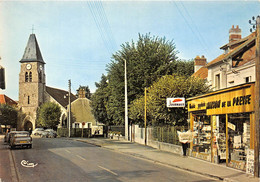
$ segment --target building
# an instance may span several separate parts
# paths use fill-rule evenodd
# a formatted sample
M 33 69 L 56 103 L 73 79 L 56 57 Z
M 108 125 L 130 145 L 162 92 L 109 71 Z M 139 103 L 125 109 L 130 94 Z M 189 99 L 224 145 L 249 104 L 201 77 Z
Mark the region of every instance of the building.
M 26 117 L 18 124 L 18 128 L 27 130 L 30 128 L 34 129 L 37 127 L 36 118 L 36 112 L 40 105 L 46 102 L 54 102 L 58 104 L 61 108 L 62 114 L 60 120 L 60 127 L 67 127 L 67 106 L 69 103 L 68 95 L 68 91 L 66 91 L 59 89 L 46 86 L 45 63 L 42 56 L 35 34 L 31 34 L 26 47 L 22 58 L 20 61 L 21 68 L 20 66 L 19 83 L 19 103 L 18 105 L 22 112 L 26 114 Z M 71 94 L 71 103 L 77 99 L 75 95 Z
M 72 127 L 75 128 L 92 128 L 92 127 L 97 125 L 95 118 L 91 111 L 92 110 L 90 104 L 91 101 L 85 97 L 85 91 L 84 89 L 80 89 L 78 93 L 79 97 L 76 100 L 71 103 L 71 110 L 73 121 Z
M 221 47 L 223 53 L 215 59 L 208 63 L 199 56 L 195 57 L 195 66 L 200 66 L 193 75 L 207 80 L 209 85 L 213 88 L 213 92 L 195 97 L 187 99 L 188 103 L 188 109 L 190 121 L 190 129 L 194 132 L 193 141 L 190 145 L 190 155 L 198 158 L 216 163 L 223 163 L 230 167 L 246 171 L 253 174 L 254 166 L 254 143 L 255 134 L 254 130 L 255 120 L 255 114 L 254 110 L 255 100 L 255 69 L 256 49 L 255 44 L 257 35 L 253 33 L 243 39 L 241 36 L 241 28 L 232 26 L 229 32 L 229 42 Z
M 5 104 L 15 107 L 17 107 L 18 103 L 12 99 L 7 96 L 3 94 L 0 94 L 0 104 Z

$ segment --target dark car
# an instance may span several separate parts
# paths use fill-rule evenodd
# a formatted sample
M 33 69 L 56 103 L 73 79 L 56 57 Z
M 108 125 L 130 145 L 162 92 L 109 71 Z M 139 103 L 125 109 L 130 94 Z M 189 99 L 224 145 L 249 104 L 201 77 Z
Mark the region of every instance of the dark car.
M 26 131 L 18 131 L 14 132 L 10 132 L 10 142 L 9 144 L 12 150 L 14 148 L 17 146 L 22 147 L 32 148 L 32 137 L 30 137 L 30 133 Z

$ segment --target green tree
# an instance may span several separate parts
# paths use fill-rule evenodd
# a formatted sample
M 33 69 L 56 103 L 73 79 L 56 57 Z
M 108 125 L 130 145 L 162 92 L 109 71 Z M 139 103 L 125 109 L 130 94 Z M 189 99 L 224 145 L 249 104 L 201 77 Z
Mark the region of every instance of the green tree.
M 60 118 L 61 114 L 61 110 L 59 105 L 52 102 L 47 102 L 43 104 L 42 104 L 38 110 L 37 115 L 37 124 L 41 125 L 42 127 L 55 128 L 59 123 Z
M 92 95 L 91 100 L 93 101 L 89 104 L 91 104 L 92 112 L 94 115 L 95 119 L 99 122 L 103 123 L 103 124 L 107 125 L 111 124 L 111 120 L 108 118 L 107 111 L 107 107 L 106 107 L 108 100 L 109 95 L 108 88 L 107 77 L 103 74 L 99 83 L 95 83 L 96 87 L 97 87 L 96 92 Z
M 5 104 L 0 104 L 0 124 L 3 125 L 12 125 L 10 126 L 15 127 L 17 126 L 17 122 L 18 112 L 15 108 L 9 105 Z
M 156 82 L 150 87 L 148 88 L 147 97 L 147 113 L 149 124 L 154 126 L 161 125 L 182 125 L 186 123 L 187 117 L 187 108 L 167 108 L 166 103 L 167 98 L 181 97 L 188 98 L 201 94 L 209 92 L 210 90 L 209 86 L 206 84 L 205 80 L 192 77 L 188 77 L 181 75 L 174 74 L 172 75 L 168 75 L 163 77 Z M 136 122 L 143 123 L 144 121 L 144 95 L 134 101 L 130 106 L 129 117 Z
M 171 74 L 175 71 L 176 65 L 177 53 L 176 48 L 173 41 L 168 41 L 164 38 L 154 37 L 150 36 L 150 34 L 142 35 L 139 34 L 139 38 L 137 42 L 126 43 L 121 46 L 121 50 L 117 51 L 112 57 L 112 61 L 108 66 L 108 81 L 109 79 L 108 89 L 110 94 L 109 99 L 107 103 L 107 112 L 108 116 L 115 124 L 119 125 L 124 123 L 124 64 L 126 59 L 127 65 L 127 71 L 128 99 L 129 103 L 130 103 L 141 95 L 142 95 L 145 87 L 149 87 L 152 83 L 162 76 L 167 74 Z

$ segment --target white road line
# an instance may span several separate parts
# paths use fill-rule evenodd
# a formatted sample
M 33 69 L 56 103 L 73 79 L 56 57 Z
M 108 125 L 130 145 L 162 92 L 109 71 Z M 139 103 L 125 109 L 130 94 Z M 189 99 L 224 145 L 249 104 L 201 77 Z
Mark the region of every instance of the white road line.
M 71 153 L 69 150 L 65 150 L 66 152 Z
M 100 168 L 107 171 L 108 172 L 114 175 L 118 176 L 118 174 L 108 169 L 101 166 L 97 166 Z
M 78 157 L 83 160 L 87 160 L 86 159 L 78 155 L 75 155 Z

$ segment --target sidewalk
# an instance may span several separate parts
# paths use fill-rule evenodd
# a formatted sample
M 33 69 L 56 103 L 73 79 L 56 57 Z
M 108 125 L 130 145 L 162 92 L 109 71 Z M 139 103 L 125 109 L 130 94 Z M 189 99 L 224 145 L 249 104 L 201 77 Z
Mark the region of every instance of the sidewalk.
M 260 182 L 260 178 L 255 178 L 251 175 L 245 173 L 245 172 L 227 167 L 223 165 L 215 164 L 198 159 L 190 157 L 183 157 L 179 155 L 173 153 L 161 151 L 148 146 L 141 145 L 136 143 L 132 143 L 128 141 L 110 139 L 98 138 L 72 138 L 75 140 L 84 142 L 98 146 L 132 156 L 151 161 L 152 162 L 180 169 L 185 170 L 217 179 L 227 181 L 234 182 L 238 181 L 245 182 L 249 181 L 252 182 Z

